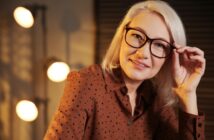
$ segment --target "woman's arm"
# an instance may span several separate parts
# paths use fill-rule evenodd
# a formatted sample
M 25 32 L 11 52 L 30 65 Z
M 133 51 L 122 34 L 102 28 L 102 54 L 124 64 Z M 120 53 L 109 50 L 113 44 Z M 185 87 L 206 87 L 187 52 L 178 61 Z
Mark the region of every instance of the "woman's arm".
M 79 139 L 83 139 L 86 127 L 86 126 L 90 127 L 90 118 L 93 113 L 92 112 L 94 105 L 93 101 L 90 97 L 90 93 L 86 92 L 85 88 L 87 88 L 86 81 L 85 79 L 84 81 L 84 76 L 82 75 L 78 72 L 73 72 L 69 74 L 69 75 L 65 85 L 64 93 L 62 97 L 58 108 L 51 122 L 46 134 L 44 138 L 44 140 L 56 140 L 63 139 L 61 140 L 73 139 L 77 140 Z
M 198 48 L 194 47 L 182 46 L 175 44 L 176 50 L 173 51 L 172 64 L 172 71 L 174 83 L 173 87 L 173 91 L 179 100 L 179 111 L 178 120 L 175 114 L 170 108 L 166 108 L 161 111 L 160 116 L 159 126 L 157 131 L 157 135 L 156 139 L 167 140 L 167 139 L 174 140 L 204 140 L 204 116 L 198 113 L 197 100 L 196 90 L 205 70 L 206 61 L 204 57 L 204 52 Z
M 187 113 L 179 109 L 178 113 L 178 117 L 176 114 L 173 108 L 171 107 L 166 107 L 162 109 L 159 115 L 159 121 L 157 129 L 154 135 L 154 140 L 203 140 L 205 139 L 204 132 L 204 117 L 202 114 L 198 115 L 195 115 Z
M 180 109 L 186 112 L 191 114 L 198 115 L 197 99 L 196 90 L 201 79 L 205 71 L 206 61 L 204 57 L 204 52 L 198 48 L 196 47 L 182 46 L 175 44 L 175 46 L 177 49 L 173 51 L 172 68 L 172 72 L 174 80 L 174 84 L 173 89 L 174 92 L 177 96 L 179 100 Z

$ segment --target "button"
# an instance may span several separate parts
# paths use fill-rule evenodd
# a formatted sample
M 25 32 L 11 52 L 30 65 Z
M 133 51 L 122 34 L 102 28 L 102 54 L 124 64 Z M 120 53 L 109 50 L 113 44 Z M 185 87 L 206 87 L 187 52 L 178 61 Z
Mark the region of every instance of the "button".
M 124 95 L 126 95 L 126 94 L 128 90 L 126 86 L 120 88 L 120 92 Z
M 130 119 L 129 121 L 128 119 L 128 124 L 129 126 L 132 125 L 133 121 Z
M 200 136 L 200 134 L 198 134 L 198 139 Z

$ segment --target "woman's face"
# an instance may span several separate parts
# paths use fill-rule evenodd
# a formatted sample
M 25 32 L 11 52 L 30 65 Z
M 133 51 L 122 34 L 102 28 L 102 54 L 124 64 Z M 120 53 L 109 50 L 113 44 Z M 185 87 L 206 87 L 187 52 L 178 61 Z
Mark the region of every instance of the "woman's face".
M 123 71 L 127 77 L 131 80 L 137 81 L 141 81 L 152 78 L 153 77 L 157 74 L 163 65 L 166 59 L 165 58 L 161 58 L 161 59 L 152 55 L 150 51 L 150 41 L 148 41 L 140 48 L 134 48 L 127 44 L 125 40 L 125 34 L 124 32 L 123 40 L 121 44 L 120 54 L 119 59 L 120 57 L 120 64 Z M 169 33 L 165 24 L 162 18 L 158 14 L 147 11 L 144 11 L 135 16 L 134 18 L 128 26 L 132 28 L 134 28 L 138 30 L 142 30 L 149 38 L 153 39 L 160 38 L 165 40 L 170 43 L 170 38 Z

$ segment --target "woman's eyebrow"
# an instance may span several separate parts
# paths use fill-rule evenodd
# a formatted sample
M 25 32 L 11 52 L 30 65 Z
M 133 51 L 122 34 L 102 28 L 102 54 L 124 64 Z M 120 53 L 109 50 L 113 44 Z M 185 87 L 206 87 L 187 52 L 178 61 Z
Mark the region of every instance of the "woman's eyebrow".
M 167 42 L 170 42 L 168 41 L 167 40 L 167 39 L 161 37 L 153 38 L 152 38 L 149 36 L 148 35 L 146 31 L 140 27 L 136 26 L 137 27 L 129 27 L 135 29 L 141 32 L 146 34 L 150 39 L 159 39 L 163 40 Z
M 141 32 L 146 34 L 147 35 L 146 31 L 139 27 L 130 27 L 137 30 Z

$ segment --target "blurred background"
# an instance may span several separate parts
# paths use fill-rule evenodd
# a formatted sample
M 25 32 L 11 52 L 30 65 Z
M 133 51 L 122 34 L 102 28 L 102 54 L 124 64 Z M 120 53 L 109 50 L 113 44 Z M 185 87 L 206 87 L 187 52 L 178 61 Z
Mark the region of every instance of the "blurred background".
M 77 70 L 95 63 L 100 64 L 117 26 L 127 10 L 131 5 L 140 0 L 44 0 L 0 0 L 0 140 L 41 140 L 43 137 L 61 96 L 63 92 L 64 84 L 64 79 L 69 71 Z M 214 140 L 214 71 L 214 1 L 208 0 L 181 0 L 177 1 L 171 0 L 166 0 L 178 13 L 183 21 L 186 29 L 188 45 L 192 46 L 196 46 L 204 50 L 207 62 L 207 66 L 205 74 L 198 88 L 198 96 L 199 110 L 205 113 L 206 119 L 206 140 Z M 21 27 L 16 20 L 21 23 L 17 16 L 23 11 L 27 11 L 20 5 L 30 10 L 22 16 L 25 20 Z M 26 21 L 27 17 L 31 17 L 31 20 Z

